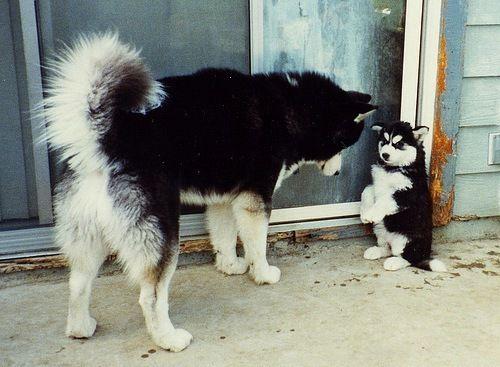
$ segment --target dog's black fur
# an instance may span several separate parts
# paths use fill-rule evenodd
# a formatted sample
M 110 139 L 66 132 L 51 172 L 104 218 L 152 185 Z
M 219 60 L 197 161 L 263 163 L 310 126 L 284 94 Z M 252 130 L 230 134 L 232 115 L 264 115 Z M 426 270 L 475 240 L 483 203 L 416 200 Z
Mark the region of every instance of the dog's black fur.
M 360 114 L 376 108 L 368 103 L 370 96 L 362 93 L 344 91 L 328 78 L 315 73 L 289 74 L 298 85 L 291 85 L 284 74 L 261 74 L 250 76 L 233 70 L 221 69 L 205 69 L 191 75 L 161 79 L 168 96 L 160 107 L 144 114 L 118 110 L 109 129 L 101 138 L 103 152 L 113 161 L 123 162 L 122 169 L 127 173 L 136 175 L 145 172 L 168 176 L 171 183 L 176 181 L 179 190 L 195 190 L 201 194 L 249 191 L 262 197 L 267 207 L 271 209 L 271 199 L 277 179 L 283 164 L 290 166 L 302 160 L 323 162 L 358 141 L 364 125 L 353 121 Z M 157 190 L 146 186 L 146 190 Z

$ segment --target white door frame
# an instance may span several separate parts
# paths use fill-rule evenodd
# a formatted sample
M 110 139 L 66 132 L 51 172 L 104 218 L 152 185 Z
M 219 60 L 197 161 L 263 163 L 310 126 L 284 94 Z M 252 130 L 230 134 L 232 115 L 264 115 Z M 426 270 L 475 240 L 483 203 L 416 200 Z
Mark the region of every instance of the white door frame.
M 424 143 L 428 160 L 430 159 L 432 143 L 432 130 L 434 111 L 434 101 L 436 81 L 439 33 L 439 27 L 441 12 L 441 0 L 407 0 L 405 16 L 405 28 L 401 106 L 400 119 L 415 124 L 429 127 L 430 131 Z M 271 216 L 270 223 L 298 222 L 345 217 L 359 217 L 360 202 L 345 203 L 307 206 L 293 208 L 273 209 Z M 264 0 L 250 0 L 250 69 L 252 74 L 264 71 L 263 66 L 264 34 L 263 29 L 264 13 Z

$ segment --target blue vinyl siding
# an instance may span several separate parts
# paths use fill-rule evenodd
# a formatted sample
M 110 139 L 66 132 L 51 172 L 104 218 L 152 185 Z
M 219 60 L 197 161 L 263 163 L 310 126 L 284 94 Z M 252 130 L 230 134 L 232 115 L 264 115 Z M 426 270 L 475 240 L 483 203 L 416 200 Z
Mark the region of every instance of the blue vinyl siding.
M 469 0 L 465 42 L 461 108 L 460 113 L 460 126 L 457 144 L 457 165 L 456 172 L 454 216 L 500 216 L 500 165 L 487 165 L 488 133 L 500 132 L 500 0 Z

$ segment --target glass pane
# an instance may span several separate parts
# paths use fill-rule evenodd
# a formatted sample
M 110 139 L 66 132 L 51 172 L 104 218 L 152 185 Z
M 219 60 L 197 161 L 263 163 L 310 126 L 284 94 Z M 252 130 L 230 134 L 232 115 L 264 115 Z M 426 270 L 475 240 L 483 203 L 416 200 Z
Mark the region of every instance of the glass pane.
M 331 76 L 342 88 L 371 94 L 373 103 L 380 106 L 375 119 L 399 119 L 400 110 L 403 57 L 405 0 L 399 0 L 307 0 L 295 1 L 274 0 L 264 2 L 264 71 L 290 71 L 315 70 Z M 294 175 L 285 181 L 275 195 L 274 207 L 280 208 L 359 201 L 362 190 L 369 180 L 369 168 L 375 157 L 375 135 L 366 128 L 360 140 L 344 154 L 340 176 L 324 178 L 315 167 L 303 167 L 298 175 Z M 367 127 L 373 120 L 366 120 Z
M 48 0 L 38 2 L 38 11 L 41 33 L 43 54 L 49 56 L 54 48 L 61 46 L 61 42 L 70 43 L 80 34 L 111 30 L 118 31 L 122 39 L 132 43 L 142 50 L 142 55 L 152 70 L 155 78 L 191 73 L 203 67 L 226 67 L 236 69 L 245 73 L 249 73 L 249 21 L 247 0 L 212 0 L 207 2 L 195 0 L 150 0 L 146 1 L 128 0 L 95 0 L 91 1 L 73 0 Z M 184 208 L 183 212 L 188 213 L 200 210 L 191 208 Z
M 142 50 L 142 54 L 151 68 L 156 78 L 189 73 L 208 66 L 233 68 L 247 73 L 249 69 L 249 38 L 248 5 L 246 0 L 212 0 L 208 2 L 195 0 L 94 0 L 90 1 L 74 0 L 46 0 L 38 3 L 43 48 L 46 55 L 55 47 L 61 46 L 60 41 L 69 43 L 82 33 L 117 30 L 123 40 L 131 42 Z

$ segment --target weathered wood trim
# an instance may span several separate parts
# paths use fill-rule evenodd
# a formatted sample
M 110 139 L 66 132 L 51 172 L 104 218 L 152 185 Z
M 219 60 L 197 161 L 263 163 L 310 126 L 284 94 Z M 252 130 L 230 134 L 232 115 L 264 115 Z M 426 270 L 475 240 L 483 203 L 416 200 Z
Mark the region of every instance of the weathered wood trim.
M 355 225 L 339 226 L 335 227 L 292 231 L 275 233 L 268 235 L 268 245 L 272 246 L 275 243 L 279 241 L 287 241 L 291 243 L 304 243 L 310 241 L 328 241 L 345 238 L 351 238 L 364 236 L 372 233 L 371 226 L 367 225 L 357 224 Z M 14 272 L 30 270 L 63 268 L 68 266 L 67 261 L 63 255 L 53 255 L 52 256 L 25 258 L 0 262 L 0 274 L 12 273 Z M 208 238 L 200 238 L 182 241 L 180 245 L 181 253 L 193 253 L 205 251 L 211 251 L 212 247 Z M 116 255 L 110 255 L 107 260 L 108 262 L 115 261 Z
M 438 64 L 438 71 L 436 91 L 436 107 L 434 119 L 432 154 L 430 166 L 430 189 L 433 205 L 433 221 L 435 226 L 441 226 L 447 224 L 451 221 L 454 202 L 454 193 L 456 158 L 456 143 L 459 126 L 459 113 L 461 97 L 465 30 L 467 15 L 467 0 L 444 0 L 442 7 L 442 18 Z

